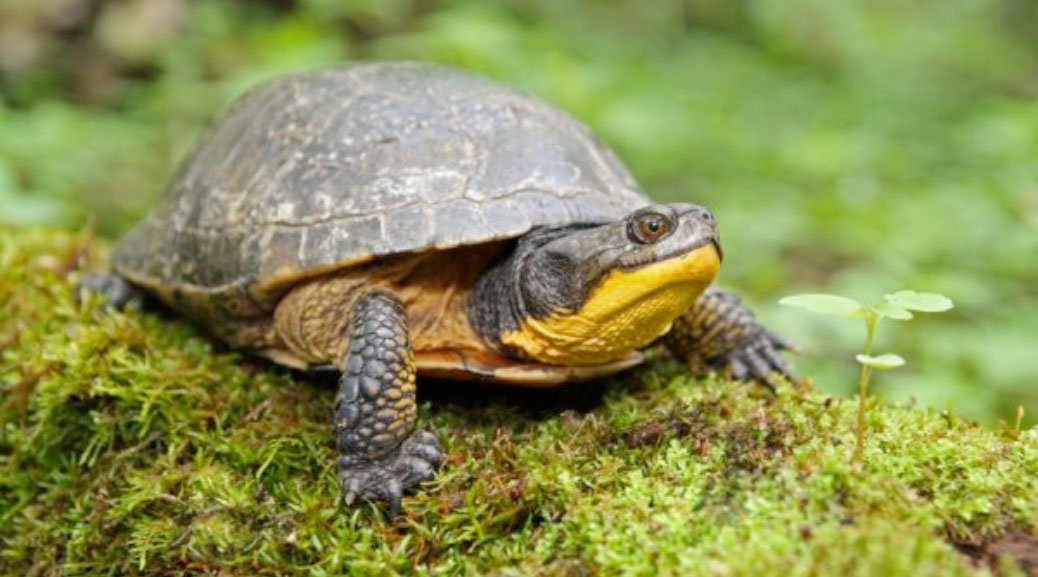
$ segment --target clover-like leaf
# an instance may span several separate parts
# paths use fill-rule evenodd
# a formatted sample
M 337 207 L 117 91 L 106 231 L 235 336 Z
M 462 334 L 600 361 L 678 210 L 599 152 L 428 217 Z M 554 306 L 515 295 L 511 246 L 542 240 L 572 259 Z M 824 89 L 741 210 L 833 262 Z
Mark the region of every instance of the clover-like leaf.
M 904 308 L 890 303 L 880 303 L 872 307 L 873 311 L 880 316 L 894 320 L 905 321 L 913 319 L 913 314 Z
M 910 290 L 905 290 L 892 294 L 884 295 L 887 302 L 904 309 L 922 312 L 941 312 L 949 310 L 954 306 L 953 301 L 945 296 L 938 293 L 924 292 L 918 292 Z
M 800 294 L 782 298 L 779 302 L 780 304 L 804 309 L 819 313 L 854 318 L 859 318 L 865 313 L 861 304 L 852 299 L 835 295 L 823 294 Z
M 904 365 L 906 361 L 901 357 L 895 354 L 888 354 L 877 356 L 872 356 L 861 354 L 856 355 L 855 359 L 860 363 L 880 370 L 888 370 L 900 367 Z

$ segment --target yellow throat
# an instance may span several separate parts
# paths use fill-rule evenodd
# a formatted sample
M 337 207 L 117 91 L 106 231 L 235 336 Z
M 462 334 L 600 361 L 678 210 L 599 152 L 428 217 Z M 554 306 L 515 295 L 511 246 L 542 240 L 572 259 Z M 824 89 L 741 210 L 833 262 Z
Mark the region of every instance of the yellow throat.
M 720 254 L 711 242 L 688 253 L 628 271 L 615 270 L 607 274 L 592 291 L 583 306 L 578 311 L 556 311 L 541 319 L 526 318 L 517 330 L 504 333 L 499 337 L 502 343 L 520 350 L 533 359 L 546 364 L 561 365 L 595 365 L 613 361 L 633 350 L 644 347 L 666 332 L 674 320 L 690 308 L 716 276 L 720 266 Z

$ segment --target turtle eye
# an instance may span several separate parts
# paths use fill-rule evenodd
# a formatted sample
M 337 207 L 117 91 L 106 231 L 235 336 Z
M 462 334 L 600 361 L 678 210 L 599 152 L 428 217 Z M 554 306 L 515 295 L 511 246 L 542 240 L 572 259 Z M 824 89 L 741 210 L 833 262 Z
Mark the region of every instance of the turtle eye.
M 655 212 L 645 212 L 635 216 L 632 220 L 629 226 L 628 235 L 632 241 L 642 244 L 650 244 L 655 242 L 670 233 L 673 227 L 671 220 L 662 214 Z

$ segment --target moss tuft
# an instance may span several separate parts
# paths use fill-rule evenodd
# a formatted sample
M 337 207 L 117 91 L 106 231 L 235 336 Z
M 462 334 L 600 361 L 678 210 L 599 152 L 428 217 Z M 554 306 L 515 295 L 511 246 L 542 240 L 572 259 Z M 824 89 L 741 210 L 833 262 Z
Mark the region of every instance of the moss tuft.
M 450 463 L 424 491 L 405 500 L 406 515 L 390 520 L 377 507 L 340 508 L 329 424 L 334 389 L 321 378 L 307 378 L 221 349 L 186 323 L 154 313 L 101 314 L 95 301 L 79 306 L 71 296 L 78 268 L 101 266 L 103 250 L 85 235 L 0 229 L 0 571 L 28 575 L 92 574 L 350 574 L 762 575 L 970 575 L 999 563 L 972 552 L 1005 533 L 1038 534 L 1038 429 L 1015 434 L 986 429 L 953 415 L 872 401 L 865 465 L 860 471 L 851 464 L 855 402 L 788 385 L 774 398 L 754 388 L 716 380 L 692 380 L 667 360 L 608 382 L 545 392 L 503 390 L 424 382 L 422 415 L 441 435 Z

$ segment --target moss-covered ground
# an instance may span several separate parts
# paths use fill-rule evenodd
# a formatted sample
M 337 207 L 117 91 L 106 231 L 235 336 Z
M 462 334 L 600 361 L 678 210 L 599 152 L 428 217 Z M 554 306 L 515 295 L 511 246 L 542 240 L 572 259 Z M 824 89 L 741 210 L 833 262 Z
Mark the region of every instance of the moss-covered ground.
M 102 267 L 104 247 L 86 235 L 0 229 L 0 573 L 14 575 L 289 575 L 482 574 L 519 575 L 970 575 L 996 570 L 1008 575 L 1022 574 L 1015 561 L 997 559 L 999 536 L 1012 533 L 1025 568 L 1038 527 L 1038 430 L 991 430 L 949 413 L 871 402 L 866 460 L 860 470 L 851 464 L 855 399 L 825 396 L 807 384 L 782 386 L 775 398 L 752 386 L 691 378 L 667 358 L 607 382 L 538 393 L 423 381 L 421 415 L 444 442 L 448 462 L 437 480 L 405 501 L 405 513 L 393 519 L 371 504 L 348 509 L 339 503 L 329 422 L 334 380 L 297 374 L 224 350 L 186 323 L 154 312 L 100 313 L 96 302 L 77 305 L 72 290 L 79 269 Z

